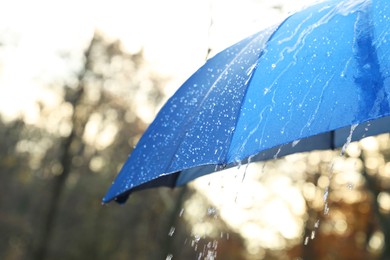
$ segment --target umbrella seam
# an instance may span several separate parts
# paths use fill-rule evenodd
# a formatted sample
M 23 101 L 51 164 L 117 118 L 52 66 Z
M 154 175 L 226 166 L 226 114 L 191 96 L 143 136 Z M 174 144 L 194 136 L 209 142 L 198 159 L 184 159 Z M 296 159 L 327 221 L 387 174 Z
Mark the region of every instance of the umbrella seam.
M 188 126 L 192 126 L 195 122 L 193 120 L 195 117 L 196 111 L 197 113 L 202 106 L 202 105 L 207 99 L 211 92 L 215 87 L 218 82 L 222 79 L 222 75 L 231 67 L 238 58 L 239 54 L 243 53 L 250 45 L 256 38 L 255 36 L 254 39 L 250 40 L 240 52 L 230 61 L 228 66 L 223 70 L 218 77 L 213 83 L 210 89 L 209 89 L 204 97 L 200 103 L 194 111 L 190 113 L 189 119 L 187 121 L 183 129 L 188 129 L 187 125 Z M 185 136 L 187 135 L 188 131 L 182 131 L 178 139 L 176 140 L 180 140 L 176 146 L 174 155 L 179 149 Z M 169 172 L 168 170 L 172 165 L 175 160 L 175 158 L 171 158 L 174 159 L 169 161 L 170 163 L 166 166 L 164 171 L 165 173 Z M 227 162 L 226 159 L 226 154 L 222 157 L 224 157 L 224 161 L 222 164 L 223 165 Z M 182 169 L 178 172 L 180 172 L 187 169 L 193 167 L 190 167 Z M 207 164 L 203 164 L 206 165 L 211 165 L 214 163 L 209 163 Z M 231 137 L 230 138 L 229 137 L 230 141 L 229 140 L 228 145 L 230 145 Z M 242 110 L 238 109 L 238 113 L 237 114 Z M 243 96 L 245 96 L 246 92 L 246 90 L 244 94 Z M 220 164 L 218 161 L 217 164 Z M 177 171 L 173 171 L 171 172 L 175 172 Z M 259 57 L 261 56 L 260 54 Z
M 272 40 L 276 33 L 293 15 L 293 14 L 289 16 L 284 20 L 284 21 L 279 24 L 270 35 L 268 39 L 264 45 L 263 49 L 259 54 L 257 61 L 261 58 L 264 53 L 264 49 L 266 49 L 268 43 Z M 231 156 L 231 142 L 236 131 L 232 131 L 229 142 L 229 148 L 225 155 L 225 162 L 227 163 L 231 163 L 233 162 L 233 158 Z M 257 69 L 257 65 L 253 70 L 249 80 L 248 81 L 248 87 L 247 87 L 243 96 L 241 104 L 243 103 L 247 96 L 249 86 Z M 237 113 L 237 118 L 235 126 L 235 130 L 238 122 L 241 116 L 242 106 L 241 106 Z M 250 157 L 249 155 L 248 158 Z

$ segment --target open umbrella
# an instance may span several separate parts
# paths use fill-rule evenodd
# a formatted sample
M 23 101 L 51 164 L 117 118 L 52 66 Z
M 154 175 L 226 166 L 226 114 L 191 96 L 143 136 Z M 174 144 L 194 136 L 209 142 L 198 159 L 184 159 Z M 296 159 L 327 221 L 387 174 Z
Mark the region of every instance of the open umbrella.
M 153 187 L 182 185 L 195 178 L 222 169 L 250 161 L 264 160 L 293 153 L 318 149 L 331 149 L 342 146 L 346 141 L 357 140 L 363 137 L 390 131 L 390 5 L 388 0 L 333 0 L 325 1 L 292 15 L 278 26 L 253 35 L 226 49 L 213 57 L 187 80 L 167 102 L 142 137 L 111 186 L 102 202 L 108 202 L 114 199 L 119 202 L 124 202 L 132 191 Z

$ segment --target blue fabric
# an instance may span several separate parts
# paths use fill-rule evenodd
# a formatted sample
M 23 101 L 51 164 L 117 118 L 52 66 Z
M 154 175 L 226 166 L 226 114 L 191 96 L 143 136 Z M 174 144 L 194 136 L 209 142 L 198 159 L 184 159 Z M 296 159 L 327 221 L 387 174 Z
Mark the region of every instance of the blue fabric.
M 251 36 L 216 55 L 187 80 L 165 105 L 147 130 L 126 162 L 103 201 L 107 202 L 113 199 L 124 202 L 131 191 L 150 187 L 182 185 L 196 177 L 212 172 L 220 168 L 230 167 L 251 157 L 253 161 L 271 159 L 273 154 L 284 155 L 296 152 L 318 149 L 327 149 L 340 146 L 350 134 L 350 126 L 359 123 L 353 141 L 368 135 L 390 131 L 390 123 L 387 117 L 390 113 L 389 52 L 390 11 L 386 0 L 337 0 L 323 2 L 291 16 L 278 26 Z

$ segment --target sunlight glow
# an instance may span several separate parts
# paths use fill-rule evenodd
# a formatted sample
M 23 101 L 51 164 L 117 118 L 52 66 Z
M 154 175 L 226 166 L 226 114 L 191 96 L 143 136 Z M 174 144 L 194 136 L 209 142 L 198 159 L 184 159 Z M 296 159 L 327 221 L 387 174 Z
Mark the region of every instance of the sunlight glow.
M 383 249 L 384 243 L 384 236 L 382 232 L 376 231 L 374 234 L 371 238 L 369 242 L 369 249 L 374 252 L 378 252 Z
M 381 210 L 388 214 L 390 211 L 390 194 L 386 192 L 380 192 L 377 199 Z
M 115 139 L 118 129 L 116 125 L 112 123 L 104 121 L 100 113 L 95 113 L 91 115 L 90 119 L 87 123 L 85 129 L 83 138 L 87 144 L 93 145 L 97 147 L 97 149 L 103 149 L 109 146 Z

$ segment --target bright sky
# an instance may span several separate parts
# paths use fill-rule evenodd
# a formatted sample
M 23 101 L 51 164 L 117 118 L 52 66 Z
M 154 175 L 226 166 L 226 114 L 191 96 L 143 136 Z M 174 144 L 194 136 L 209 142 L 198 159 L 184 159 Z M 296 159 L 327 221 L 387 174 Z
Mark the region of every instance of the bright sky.
M 213 54 L 253 33 L 278 22 L 291 11 L 299 9 L 314 0 L 186 0 L 168 0 L 164 1 L 154 0 L 83 0 L 54 1 L 46 0 L 21 0 L 5 1 L 0 0 L 0 43 L 8 47 L 0 49 L 0 110 L 5 117 L 12 118 L 16 112 L 28 111 L 28 118 L 34 118 L 33 101 L 45 94 L 39 90 L 41 83 L 35 80 L 50 80 L 50 77 L 60 77 L 69 73 L 69 65 L 64 63 L 57 53 L 81 53 L 82 48 L 87 44 L 95 28 L 114 38 L 120 38 L 128 51 L 133 52 L 143 49 L 146 58 L 157 72 L 171 76 L 173 80 L 169 86 L 168 94 L 173 91 L 200 66 L 204 63 L 207 49 L 211 46 Z M 211 18 L 214 22 L 210 28 Z

